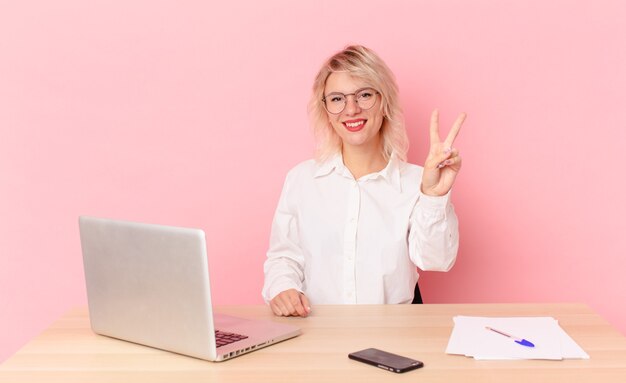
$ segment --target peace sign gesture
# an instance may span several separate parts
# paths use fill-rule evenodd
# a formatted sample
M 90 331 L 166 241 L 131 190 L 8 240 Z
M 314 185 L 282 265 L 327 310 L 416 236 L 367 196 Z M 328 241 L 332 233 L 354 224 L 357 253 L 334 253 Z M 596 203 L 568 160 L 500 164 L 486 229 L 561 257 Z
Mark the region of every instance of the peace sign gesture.
M 424 165 L 421 189 L 423 194 L 433 196 L 443 196 L 449 192 L 461 167 L 461 158 L 457 149 L 453 148 L 453 143 L 466 117 L 465 113 L 460 114 L 457 118 L 444 142 L 441 142 L 439 135 L 439 114 L 438 110 L 434 110 L 431 116 L 430 127 L 430 149 Z

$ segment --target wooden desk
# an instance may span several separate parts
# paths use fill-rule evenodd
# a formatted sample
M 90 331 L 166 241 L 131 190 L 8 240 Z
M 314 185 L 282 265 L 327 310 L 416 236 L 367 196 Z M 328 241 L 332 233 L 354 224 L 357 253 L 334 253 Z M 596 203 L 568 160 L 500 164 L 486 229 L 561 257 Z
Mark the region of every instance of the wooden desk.
M 626 382 L 626 338 L 586 306 L 581 304 L 466 304 L 460 305 L 316 306 L 310 318 L 274 318 L 266 306 L 227 306 L 218 308 L 219 312 L 251 318 L 265 318 L 299 325 L 304 331 L 300 337 L 221 363 L 212 363 L 104 337 L 91 332 L 86 308 L 73 309 L 0 366 L 0 382 L 166 382 L 170 383 L 185 382 L 383 382 L 387 381 L 452 382 Z M 468 357 L 448 355 L 444 353 L 453 325 L 452 318 L 456 315 L 487 316 L 554 316 L 570 335 L 590 356 L 590 360 L 538 361 L 477 361 Z M 403 374 L 396 374 L 349 360 L 347 353 L 369 347 L 375 347 L 424 361 L 424 368 Z

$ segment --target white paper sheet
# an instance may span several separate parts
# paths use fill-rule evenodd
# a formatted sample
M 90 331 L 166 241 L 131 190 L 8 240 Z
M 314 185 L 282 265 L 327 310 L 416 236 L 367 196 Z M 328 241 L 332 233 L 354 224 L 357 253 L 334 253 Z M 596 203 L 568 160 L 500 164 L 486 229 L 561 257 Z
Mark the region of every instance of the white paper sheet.
M 553 317 L 476 317 L 458 316 L 454 318 L 455 325 L 445 353 L 470 356 L 476 359 L 537 359 L 560 360 L 564 358 L 581 358 L 588 359 L 589 357 L 565 332 Z M 488 330 L 484 327 L 491 327 L 520 338 L 525 339 L 533 343 L 536 347 L 527 347 L 516 343 L 512 339 Z

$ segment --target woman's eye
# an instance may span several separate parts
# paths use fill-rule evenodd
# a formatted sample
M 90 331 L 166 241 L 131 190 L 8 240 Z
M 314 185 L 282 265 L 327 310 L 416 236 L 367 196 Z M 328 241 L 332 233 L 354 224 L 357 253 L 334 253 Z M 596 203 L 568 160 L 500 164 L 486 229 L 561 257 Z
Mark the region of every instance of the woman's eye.
M 366 100 L 372 97 L 373 95 L 374 94 L 368 91 L 369 92 L 363 92 L 359 94 L 358 98 Z
M 341 96 L 332 96 L 330 99 L 331 102 L 343 102 L 343 97 Z

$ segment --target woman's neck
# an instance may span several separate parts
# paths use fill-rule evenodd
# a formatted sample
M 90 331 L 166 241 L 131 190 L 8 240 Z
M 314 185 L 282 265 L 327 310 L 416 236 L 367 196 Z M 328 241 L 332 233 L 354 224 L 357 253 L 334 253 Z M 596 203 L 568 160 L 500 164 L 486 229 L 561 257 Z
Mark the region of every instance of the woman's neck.
M 368 174 L 378 172 L 384 169 L 387 165 L 387 161 L 384 157 L 381 147 L 371 147 L 367 148 L 359 147 L 348 147 L 344 146 L 342 149 L 343 162 L 356 180 Z

